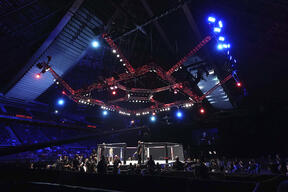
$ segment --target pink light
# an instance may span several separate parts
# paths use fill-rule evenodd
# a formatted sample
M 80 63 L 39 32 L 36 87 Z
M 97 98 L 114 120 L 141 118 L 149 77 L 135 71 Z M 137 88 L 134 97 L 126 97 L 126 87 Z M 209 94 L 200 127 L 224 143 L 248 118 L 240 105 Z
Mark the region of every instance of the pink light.
M 61 92 L 63 93 L 61 94 L 66 95 L 66 92 L 64 91 Z
M 38 72 L 35 76 L 36 79 L 40 79 L 41 78 L 41 74 L 39 73 Z
M 205 112 L 205 110 L 202 106 L 199 111 L 200 111 L 200 114 L 204 114 Z
M 241 82 L 237 82 L 236 85 L 237 87 L 241 87 L 242 85 L 242 83 Z

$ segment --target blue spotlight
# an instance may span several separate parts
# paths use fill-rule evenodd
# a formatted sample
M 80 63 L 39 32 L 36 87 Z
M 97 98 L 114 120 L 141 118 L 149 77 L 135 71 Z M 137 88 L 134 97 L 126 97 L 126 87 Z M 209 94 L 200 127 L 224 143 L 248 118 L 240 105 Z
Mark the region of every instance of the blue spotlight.
M 216 21 L 215 17 L 208 17 L 208 21 L 212 23 L 214 23 Z
M 155 122 L 156 121 L 156 117 L 155 116 L 151 116 L 150 119 L 151 122 Z
M 105 110 L 102 112 L 103 116 L 107 116 L 108 115 L 108 111 Z
M 179 118 L 179 119 L 183 117 L 183 113 L 181 111 L 177 111 L 176 114 L 177 118 Z
M 98 41 L 94 40 L 95 41 L 91 41 L 93 42 L 91 43 L 94 48 L 98 48 L 100 45 L 100 43 Z
M 220 36 L 219 39 L 219 41 L 224 41 L 226 39 L 222 36 Z
M 221 45 L 223 46 L 223 48 L 227 49 L 228 47 L 228 45 L 226 44 Z
M 65 103 L 64 99 L 58 99 L 57 104 L 61 106 L 63 106 Z
M 221 20 L 218 22 L 219 27 L 222 28 L 223 26 L 223 24 Z
M 218 44 L 217 47 L 218 50 L 222 50 L 223 49 L 223 45 L 222 44 Z
M 221 32 L 221 28 L 217 27 L 214 27 L 214 32 L 219 33 Z

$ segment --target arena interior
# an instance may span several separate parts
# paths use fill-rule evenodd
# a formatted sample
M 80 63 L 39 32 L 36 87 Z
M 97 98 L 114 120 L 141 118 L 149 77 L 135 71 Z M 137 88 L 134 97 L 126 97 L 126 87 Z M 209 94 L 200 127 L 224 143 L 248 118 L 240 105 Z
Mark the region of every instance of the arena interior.
M 88 191 L 149 191 L 244 192 L 288 191 L 287 92 L 288 1 L 282 0 L 216 0 L 18 0 L 0 0 L 0 53 L 1 59 L 0 84 L 0 191 L 44 191 Z

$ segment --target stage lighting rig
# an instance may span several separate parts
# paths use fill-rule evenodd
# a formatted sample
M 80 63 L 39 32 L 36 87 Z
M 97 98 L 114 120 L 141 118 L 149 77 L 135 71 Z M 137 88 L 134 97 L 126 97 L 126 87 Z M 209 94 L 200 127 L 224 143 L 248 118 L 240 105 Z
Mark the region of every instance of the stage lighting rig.
M 199 50 L 213 39 L 217 40 L 217 45 L 220 50 L 230 49 L 230 45 L 222 33 L 224 32 L 223 22 L 215 17 L 210 16 L 208 21 L 212 29 L 211 33 L 208 35 L 201 41 L 174 65 L 170 69 L 166 71 L 160 66 L 154 63 L 147 64 L 135 69 L 132 66 L 129 61 L 109 35 L 105 33 L 101 35 L 106 42 L 111 47 L 111 51 L 117 58 L 125 68 L 125 73 L 115 75 L 109 78 L 93 83 L 87 87 L 76 90 L 72 89 L 50 66 L 49 63 L 52 57 L 48 57 L 48 62 L 37 63 L 37 67 L 42 70 L 41 73 L 50 72 L 58 84 L 60 84 L 64 89 L 67 96 L 69 98 L 77 103 L 100 106 L 104 110 L 112 110 L 117 112 L 122 115 L 128 115 L 126 116 L 134 115 L 138 116 L 151 114 L 160 112 L 169 111 L 170 109 L 182 107 L 187 108 L 191 107 L 196 103 L 200 103 L 210 94 L 217 88 L 232 78 L 231 73 L 223 80 L 218 83 L 213 87 L 201 96 L 198 95 L 191 90 L 185 82 L 179 82 L 172 74 L 176 71 L 182 69 L 183 65 L 188 59 L 199 51 Z M 132 79 L 136 79 L 150 72 L 155 73 L 159 79 L 166 84 L 165 86 L 152 89 L 148 89 L 135 87 L 132 88 L 127 86 Z M 170 90 L 175 93 L 180 93 L 185 96 L 184 100 L 175 101 L 171 103 L 162 103 L 153 98 L 154 94 Z M 115 99 L 105 102 L 91 97 L 90 92 L 98 90 L 110 92 L 113 96 L 117 94 L 118 89 L 125 93 L 125 97 Z M 149 107 L 136 110 L 130 110 L 113 104 L 119 102 L 129 102 L 140 103 L 150 102 Z M 238 78 L 234 74 L 235 81 L 240 82 Z M 153 119 L 156 120 L 155 115 L 152 115 Z M 230 62 L 236 63 L 233 59 Z M 230 53 L 228 55 L 232 57 Z

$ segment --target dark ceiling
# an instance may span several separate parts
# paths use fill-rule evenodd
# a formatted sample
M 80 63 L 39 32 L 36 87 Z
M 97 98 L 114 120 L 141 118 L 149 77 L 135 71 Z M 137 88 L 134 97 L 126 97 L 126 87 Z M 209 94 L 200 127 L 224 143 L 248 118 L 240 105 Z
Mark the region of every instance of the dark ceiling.
M 209 0 L 185 1 L 193 16 L 200 34 L 195 33 L 195 26 L 190 25 L 189 20 L 185 13 L 183 6 L 175 11 L 131 34 L 122 36 L 127 32 L 168 10 L 179 5 L 183 1 L 171 0 L 141 0 L 137 1 L 127 0 L 104 0 L 92 1 L 86 0 L 91 10 L 105 25 L 104 30 L 111 35 L 134 67 L 138 67 L 152 61 L 160 65 L 165 69 L 168 69 L 190 50 L 194 45 L 208 33 L 206 21 L 208 15 L 212 13 L 224 19 L 228 37 L 231 41 L 233 55 L 237 56 L 240 73 L 240 78 L 248 91 L 248 96 L 244 100 L 243 104 L 265 104 L 276 101 L 285 103 L 286 97 L 285 92 L 287 87 L 286 83 L 287 69 L 286 63 L 288 39 L 288 2 L 281 0 L 257 0 L 251 1 L 247 0 L 235 1 L 223 0 L 215 1 Z M 0 55 L 2 59 L 0 74 L 0 87 L 2 92 L 7 91 L 13 78 L 24 67 L 28 60 L 55 27 L 71 5 L 73 1 L 65 0 L 60 1 L 52 0 L 37 0 L 33 1 L 23 0 L 2 0 L 0 4 Z M 121 73 L 125 72 L 112 55 L 103 41 L 103 47 L 98 51 L 89 50 L 74 68 L 67 72 L 64 77 L 73 87 L 78 88 L 110 76 L 114 73 Z M 39 99 L 44 101 L 53 90 L 53 85 Z M 99 35 L 102 31 L 95 30 L 95 35 Z M 207 50 L 213 56 L 214 49 Z M 205 56 L 205 52 L 200 50 L 200 55 Z M 180 77 L 186 74 L 179 73 Z M 216 59 L 212 57 L 212 61 Z

